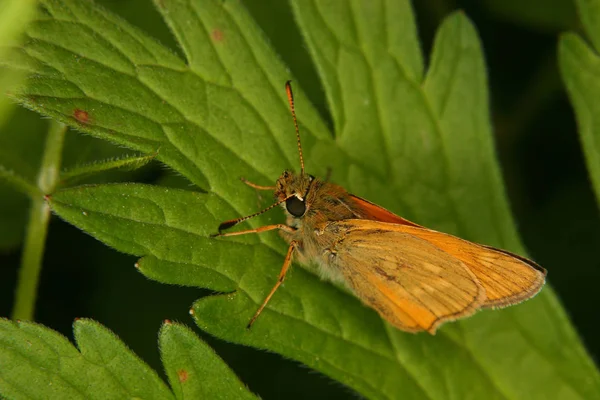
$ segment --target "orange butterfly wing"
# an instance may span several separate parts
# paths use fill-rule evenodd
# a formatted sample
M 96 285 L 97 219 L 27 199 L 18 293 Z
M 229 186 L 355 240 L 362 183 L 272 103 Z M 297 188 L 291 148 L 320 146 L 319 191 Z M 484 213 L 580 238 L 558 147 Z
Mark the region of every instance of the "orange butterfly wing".
M 481 284 L 486 291 L 486 300 L 482 307 L 502 307 L 517 303 L 533 296 L 541 289 L 545 282 L 546 270 L 534 262 L 525 258 L 507 251 L 467 241 L 451 235 L 428 229 L 404 219 L 377 205 L 355 196 L 350 196 L 365 213 L 366 219 L 403 225 L 397 229 L 425 240 L 442 250 L 465 263 Z
M 464 262 L 477 278 L 486 291 L 486 298 L 483 307 L 502 307 L 517 303 L 532 297 L 540 291 L 545 282 L 546 270 L 532 261 L 506 251 L 487 246 L 479 245 L 456 237 L 431 230 L 429 229 L 407 229 L 407 233 L 412 234 L 423 239 Z
M 405 331 L 414 332 L 426 330 L 433 334 L 438 327 L 444 322 L 470 315 L 480 308 L 485 298 L 485 292 L 469 269 L 459 260 L 426 241 L 415 236 L 394 228 L 402 225 L 355 219 L 327 223 L 323 229 L 324 237 L 335 237 L 331 248 L 330 265 L 342 274 L 347 284 L 363 302 L 380 313 L 388 322 Z

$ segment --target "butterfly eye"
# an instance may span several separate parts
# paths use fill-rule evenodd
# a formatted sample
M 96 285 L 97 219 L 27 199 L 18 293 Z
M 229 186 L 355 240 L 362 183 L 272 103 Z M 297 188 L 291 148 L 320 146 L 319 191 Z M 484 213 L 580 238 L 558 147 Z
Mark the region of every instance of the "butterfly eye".
M 286 208 L 289 213 L 293 216 L 295 217 L 299 217 L 303 216 L 306 210 L 306 206 L 304 201 L 297 198 L 297 197 L 293 196 L 286 200 Z

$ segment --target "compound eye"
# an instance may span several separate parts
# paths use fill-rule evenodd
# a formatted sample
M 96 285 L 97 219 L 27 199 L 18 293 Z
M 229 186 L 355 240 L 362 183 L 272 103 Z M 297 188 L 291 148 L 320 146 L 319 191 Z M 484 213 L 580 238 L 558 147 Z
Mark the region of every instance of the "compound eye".
M 286 208 L 289 213 L 293 216 L 295 217 L 299 217 L 303 216 L 306 210 L 306 206 L 304 201 L 297 198 L 297 197 L 293 196 L 286 200 Z

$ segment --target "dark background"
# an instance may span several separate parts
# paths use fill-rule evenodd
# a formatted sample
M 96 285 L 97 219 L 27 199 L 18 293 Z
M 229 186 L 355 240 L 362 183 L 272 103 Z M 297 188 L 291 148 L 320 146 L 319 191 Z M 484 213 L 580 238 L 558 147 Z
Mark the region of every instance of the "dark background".
M 580 148 L 574 116 L 558 72 L 556 50 L 560 32 L 581 30 L 573 5 L 565 0 L 507 1 L 469 1 L 419 0 L 415 6 L 424 53 L 429 54 L 436 28 L 444 17 L 454 9 L 462 9 L 474 23 L 481 37 L 488 67 L 496 146 L 512 208 L 524 242 L 531 256 L 549 271 L 548 280 L 558 294 L 589 351 L 596 361 L 600 352 L 597 284 L 600 277 L 600 258 L 597 253 L 600 242 L 600 219 Z M 201 290 L 168 286 L 147 280 L 134 269 L 135 257 L 120 254 L 54 217 L 50 225 L 36 315 L 37 321 L 71 337 L 71 323 L 75 317 L 90 317 L 109 327 L 156 370 L 162 371 L 157 348 L 157 332 L 162 321 L 166 318 L 194 326 L 187 312 L 193 301 L 205 293 Z M 311 370 L 277 355 L 225 343 L 198 332 L 218 352 L 252 390 L 264 398 L 352 397 L 352 391 Z M 325 99 L 314 67 L 295 24 L 287 2 L 282 0 L 243 0 L 246 5 L 313 102 L 327 119 Z M 100 0 L 99 2 L 179 52 L 173 39 L 149 0 Z M 10 316 L 20 255 L 20 243 L 0 250 L 0 316 Z M 19 108 L 6 128 L 38 136 L 42 146 L 47 122 L 34 114 Z M 154 183 L 174 180 L 161 166 L 151 165 L 140 172 L 105 176 L 100 180 L 133 180 Z M 66 165 L 99 155 L 123 153 L 102 142 L 71 133 L 68 140 L 103 150 L 65 157 Z M 25 227 L 27 215 L 24 209 L 13 216 Z M 38 155 L 42 148 L 32 148 L 30 154 Z

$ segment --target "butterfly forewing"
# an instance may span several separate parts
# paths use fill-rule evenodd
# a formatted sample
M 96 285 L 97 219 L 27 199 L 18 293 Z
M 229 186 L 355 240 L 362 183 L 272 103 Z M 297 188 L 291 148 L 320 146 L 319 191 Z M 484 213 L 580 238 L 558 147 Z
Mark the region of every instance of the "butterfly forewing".
M 402 218 L 379 206 L 359 197 L 351 195 L 352 199 L 367 219 L 389 223 L 397 225 L 394 229 L 400 230 L 430 242 L 440 249 L 462 261 L 476 277 L 486 292 L 486 300 L 481 307 L 502 307 L 517 303 L 533 296 L 542 288 L 545 282 L 546 270 L 534 262 L 518 255 L 499 249 L 470 242 L 451 235 L 428 229 Z
M 427 229 L 406 227 L 406 232 L 426 240 L 465 263 L 477 278 L 486 291 L 486 298 L 483 307 L 501 307 L 517 303 L 535 295 L 544 285 L 546 272 L 543 268 L 531 261 L 505 251 L 477 244 L 446 234 Z
M 367 220 L 345 220 L 327 224 L 325 231 L 334 232 L 338 238 L 331 250 L 333 255 L 330 259 L 333 267 L 339 269 L 350 287 L 365 303 L 376 310 L 391 323 L 401 329 L 409 331 L 427 330 L 432 333 L 443 322 L 471 314 L 479 308 L 485 299 L 485 292 L 469 269 L 459 260 L 424 240 L 396 229 L 389 229 L 387 225 L 400 226 Z

